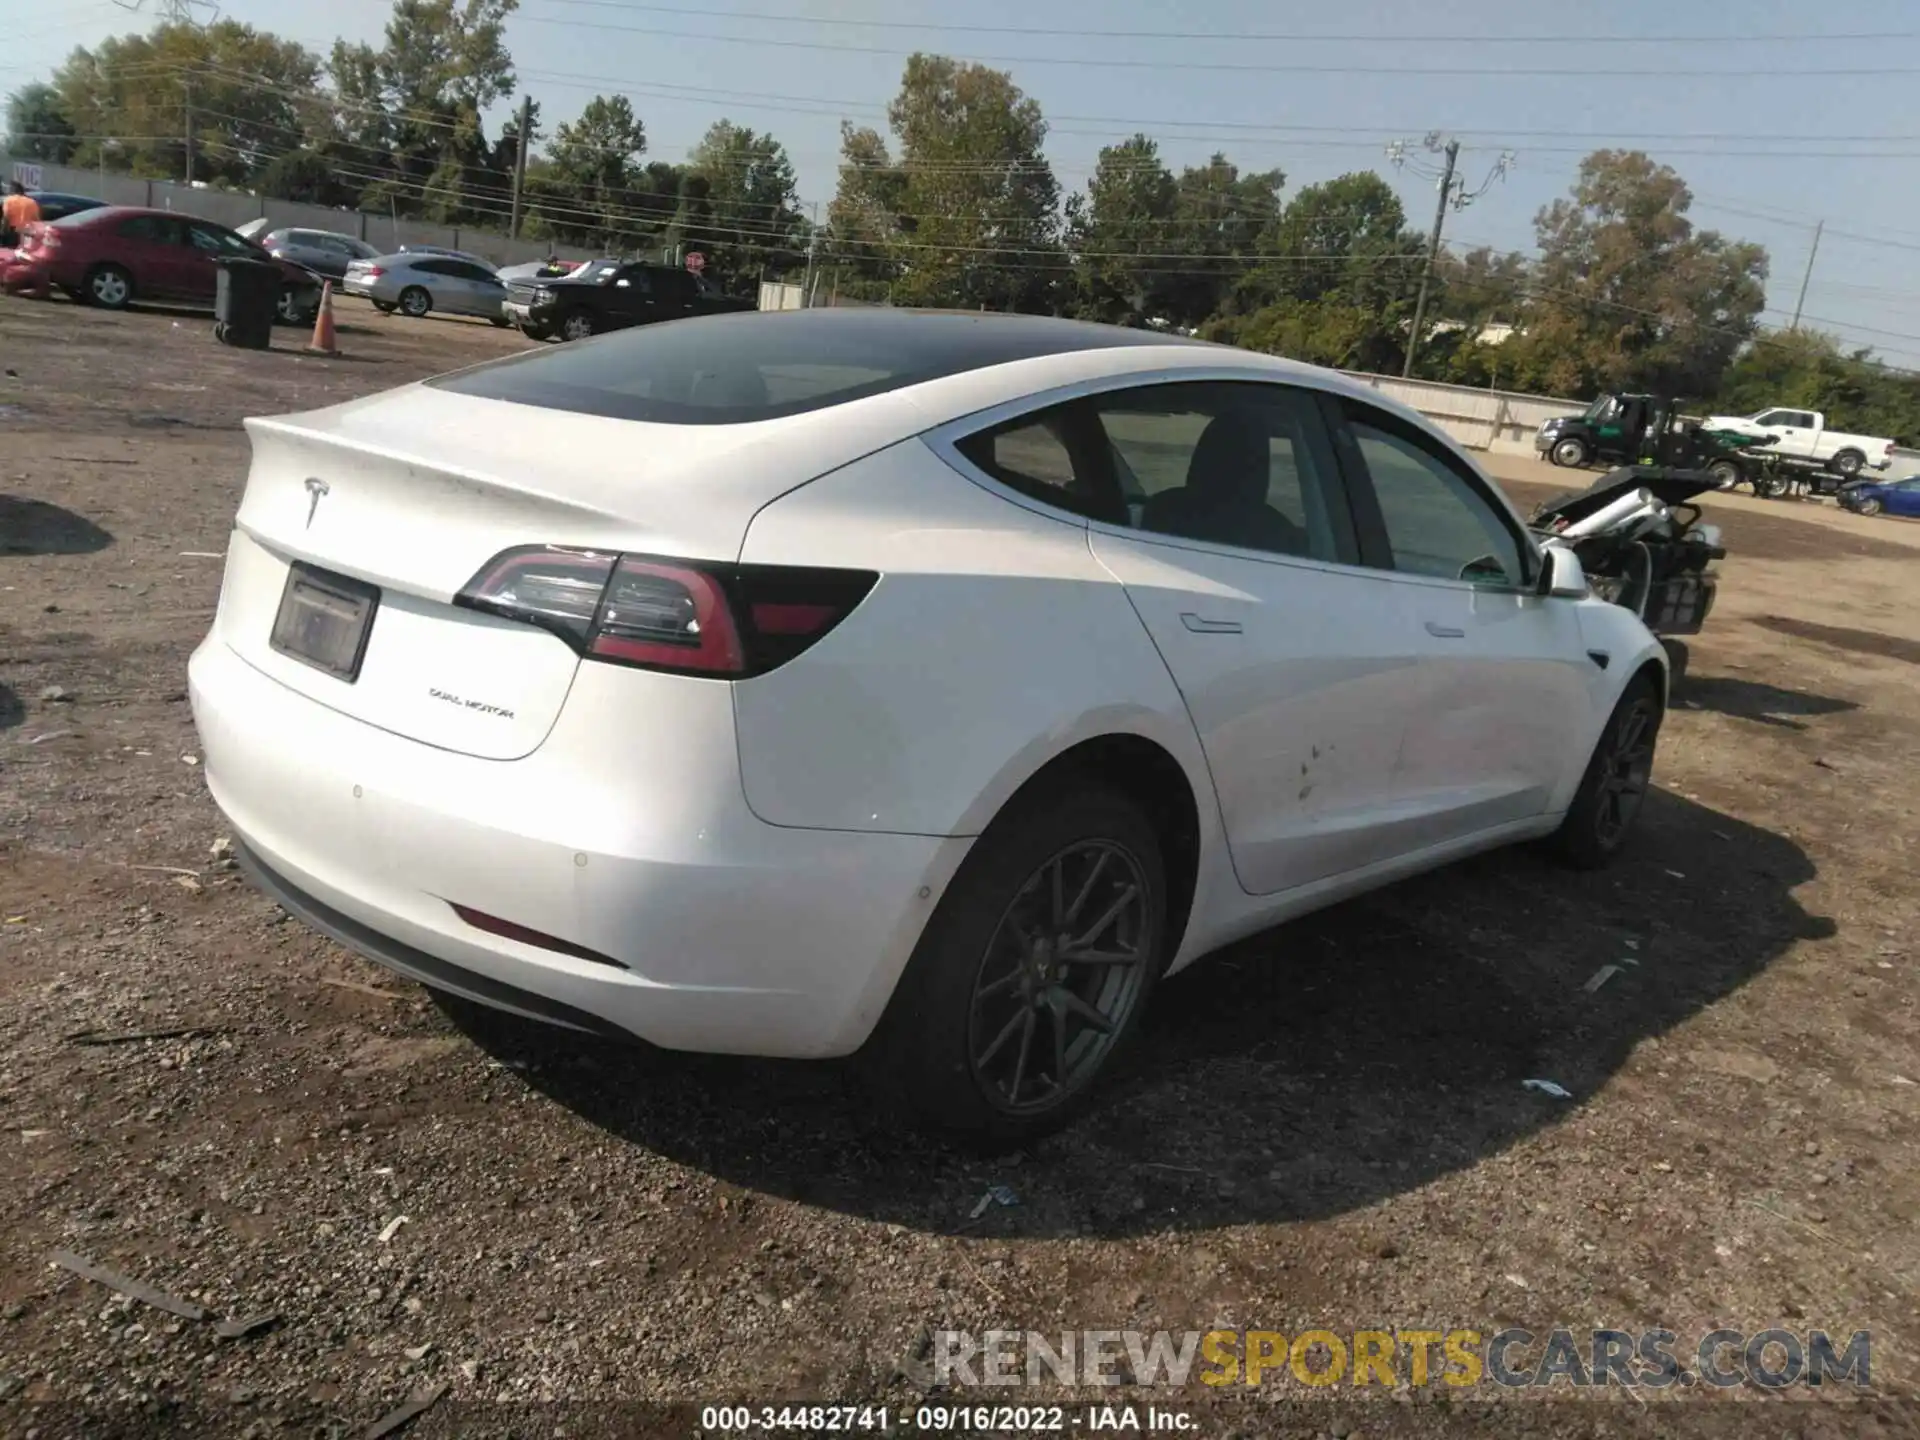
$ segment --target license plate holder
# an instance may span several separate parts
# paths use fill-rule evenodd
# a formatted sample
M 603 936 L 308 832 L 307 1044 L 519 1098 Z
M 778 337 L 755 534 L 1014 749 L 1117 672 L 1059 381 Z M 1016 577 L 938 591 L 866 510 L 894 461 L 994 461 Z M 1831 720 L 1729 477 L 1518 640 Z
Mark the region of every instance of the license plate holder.
M 270 636 L 271 649 L 350 684 L 357 682 L 380 597 L 379 587 L 302 562 L 295 562 L 290 569 Z

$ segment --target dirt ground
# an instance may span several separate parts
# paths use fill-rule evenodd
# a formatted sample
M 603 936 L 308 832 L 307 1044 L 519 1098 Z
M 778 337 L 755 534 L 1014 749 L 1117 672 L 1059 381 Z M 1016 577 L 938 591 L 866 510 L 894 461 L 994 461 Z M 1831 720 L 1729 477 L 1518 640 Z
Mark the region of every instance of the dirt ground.
M 241 417 L 324 405 L 525 345 L 483 325 L 340 310 L 341 359 L 219 348 L 205 317 L 0 301 L 0 1176 L 0 1391 L 10 1432 L 333 1433 L 368 1425 L 412 1394 L 449 1387 L 408 1433 L 688 1433 L 698 1413 L 649 1406 L 804 1398 L 916 1404 L 929 1329 L 1533 1329 L 1872 1331 L 1873 1402 L 1744 1390 L 1515 1399 L 1431 1389 L 1129 1392 L 1198 1417 L 1202 1435 L 1901 1433 L 1920 1427 L 1920 1012 L 1916 1012 L 1913 738 L 1920 723 L 1920 527 L 1802 502 L 1713 499 L 1731 553 L 1719 608 L 1688 653 L 1637 848 L 1609 873 L 1573 876 L 1521 851 L 1484 858 L 1255 938 L 1181 975 L 1161 992 L 1139 1063 L 1091 1120 L 1023 1155 L 986 1163 L 876 1122 L 847 1069 L 626 1051 L 442 1004 L 292 923 L 211 854 L 222 825 L 201 784 L 183 669 L 208 625 L 247 460 Z M 49 1264 L 66 1249 L 226 1317 L 277 1317 L 234 1341 Z M 1493 462 L 1526 506 L 1567 478 L 1526 462 Z M 1526 1078 L 1558 1081 L 1567 1101 L 1522 1088 Z M 993 1184 L 1019 1200 L 975 1213 Z

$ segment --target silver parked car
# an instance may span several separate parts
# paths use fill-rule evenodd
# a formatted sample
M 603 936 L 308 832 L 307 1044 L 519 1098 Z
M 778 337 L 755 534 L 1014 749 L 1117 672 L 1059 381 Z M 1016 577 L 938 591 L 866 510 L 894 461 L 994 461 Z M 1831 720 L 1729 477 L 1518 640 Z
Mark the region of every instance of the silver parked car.
M 469 261 L 488 270 L 496 270 L 496 266 L 482 256 L 469 252 L 426 244 L 407 244 L 397 247 L 396 253 L 410 255 L 432 255 Z
M 348 266 L 355 260 L 369 260 L 377 258 L 380 252 L 377 247 L 348 234 L 306 228 L 284 227 L 270 232 L 259 239 L 259 243 L 276 256 L 298 264 L 336 282 L 343 279 Z
M 382 312 L 398 311 L 419 319 L 433 311 L 483 317 L 500 326 L 508 324 L 502 309 L 507 289 L 493 270 L 479 262 L 431 253 L 406 253 L 354 261 L 347 266 L 342 284 L 343 292 L 367 298 Z

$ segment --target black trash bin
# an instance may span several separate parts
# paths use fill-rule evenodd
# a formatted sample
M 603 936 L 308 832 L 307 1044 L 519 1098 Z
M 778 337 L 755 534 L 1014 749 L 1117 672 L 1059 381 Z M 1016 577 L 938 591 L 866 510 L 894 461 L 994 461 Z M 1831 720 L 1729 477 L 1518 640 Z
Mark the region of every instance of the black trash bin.
M 215 335 L 221 342 L 241 348 L 269 349 L 282 281 L 280 268 L 275 262 L 241 257 L 219 257 L 215 309 L 216 320 Z

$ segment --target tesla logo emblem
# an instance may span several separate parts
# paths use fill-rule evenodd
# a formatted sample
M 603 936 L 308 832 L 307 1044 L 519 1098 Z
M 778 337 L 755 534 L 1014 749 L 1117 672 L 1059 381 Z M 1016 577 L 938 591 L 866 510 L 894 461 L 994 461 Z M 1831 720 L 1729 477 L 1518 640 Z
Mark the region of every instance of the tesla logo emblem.
M 305 488 L 309 496 L 309 506 L 306 523 L 307 528 L 310 528 L 320 502 L 330 491 L 329 484 L 318 477 L 311 477 L 305 480 Z

